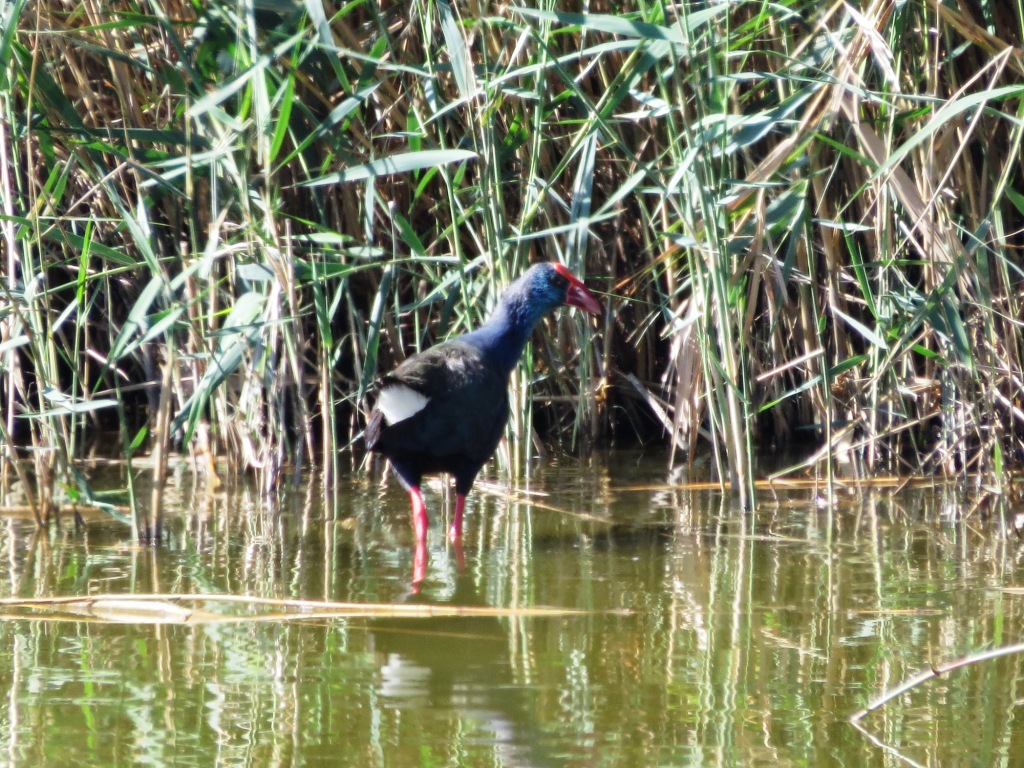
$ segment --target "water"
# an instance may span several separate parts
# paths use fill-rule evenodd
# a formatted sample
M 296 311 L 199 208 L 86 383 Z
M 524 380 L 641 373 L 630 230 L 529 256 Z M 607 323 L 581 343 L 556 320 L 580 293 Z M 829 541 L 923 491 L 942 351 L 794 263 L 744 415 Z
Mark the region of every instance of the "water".
M 1022 640 L 1022 543 L 991 516 L 971 515 L 951 490 L 845 492 L 830 506 L 812 489 L 761 495 L 756 513 L 743 513 L 715 491 L 668 489 L 664 458 L 619 453 L 596 461 L 552 463 L 510 494 L 505 483 L 470 496 L 463 559 L 444 541 L 440 493 L 427 492 L 433 523 L 427 577 L 418 596 L 410 586 L 413 556 L 406 498 L 393 483 L 384 491 L 358 475 L 344 481 L 332 512 L 326 513 L 314 484 L 275 510 L 244 486 L 216 496 L 195 491 L 187 474 L 176 475 L 167 494 L 167 545 L 136 549 L 123 527 L 106 521 L 37 535 L 29 521 L 8 518 L 0 529 L 6 593 L 19 598 L 90 594 L 195 593 L 399 604 L 433 603 L 522 609 L 546 605 L 578 612 L 549 615 L 284 619 L 279 608 L 207 602 L 195 623 L 158 623 L 123 614 L 121 623 L 58 608 L 6 606 L 0 629 L 0 676 L 9 692 L 0 710 L 0 765 L 488 766 L 1015 765 L 1024 763 L 1024 728 L 1017 723 L 1024 662 L 1018 655 L 986 662 L 925 683 L 863 719 L 860 731 L 847 720 L 852 712 L 915 673 L 961 655 Z

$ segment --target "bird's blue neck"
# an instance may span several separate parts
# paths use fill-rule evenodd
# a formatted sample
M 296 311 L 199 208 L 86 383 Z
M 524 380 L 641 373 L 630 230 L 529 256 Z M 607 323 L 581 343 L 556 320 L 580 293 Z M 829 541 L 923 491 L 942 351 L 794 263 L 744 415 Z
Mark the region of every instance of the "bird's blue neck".
M 479 348 L 504 376 L 509 376 L 522 355 L 534 327 L 549 309 L 529 304 L 521 295 L 505 295 L 486 322 L 476 330 L 463 336 L 463 340 Z

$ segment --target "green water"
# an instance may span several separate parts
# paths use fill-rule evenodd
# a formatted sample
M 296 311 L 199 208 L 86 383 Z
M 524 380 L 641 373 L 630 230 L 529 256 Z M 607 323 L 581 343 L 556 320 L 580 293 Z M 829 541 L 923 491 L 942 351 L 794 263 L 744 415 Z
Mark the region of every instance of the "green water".
M 315 484 L 275 508 L 246 487 L 210 496 L 194 489 L 187 474 L 176 475 L 167 494 L 166 545 L 136 549 L 124 528 L 109 522 L 36 534 L 30 522 L 10 519 L 0 529 L 5 594 L 22 597 L 114 593 L 204 593 L 382 603 L 434 603 L 513 608 L 544 606 L 587 611 L 550 617 L 352 618 L 194 623 L 111 622 L 49 610 L 9 609 L 0 627 L 0 676 L 9 694 L 0 711 L 0 765 L 488 766 L 1024 765 L 1023 658 L 1011 655 L 931 680 L 864 719 L 862 732 L 848 722 L 849 714 L 914 673 L 964 654 L 1021 640 L 1024 596 L 1009 588 L 1024 586 L 1023 543 L 996 519 L 972 514 L 951 490 L 845 493 L 831 506 L 812 491 L 762 495 L 755 513 L 744 513 L 716 492 L 672 490 L 663 458 L 616 454 L 598 460 L 541 467 L 510 496 L 506 482 L 470 496 L 462 567 L 437 522 L 444 501 L 436 490 L 426 493 L 433 517 L 427 577 L 418 596 L 411 593 L 412 550 L 405 495 L 392 483 L 384 491 L 357 476 L 341 485 L 328 513 Z M 222 616 L 258 615 L 262 609 L 210 603 L 199 607 Z

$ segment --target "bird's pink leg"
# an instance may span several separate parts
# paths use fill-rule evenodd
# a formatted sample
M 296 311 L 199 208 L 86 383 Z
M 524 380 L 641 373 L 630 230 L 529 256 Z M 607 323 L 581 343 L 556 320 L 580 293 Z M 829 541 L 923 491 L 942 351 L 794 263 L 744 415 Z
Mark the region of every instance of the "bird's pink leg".
M 422 582 L 425 580 L 428 560 L 428 552 L 425 542 L 417 542 L 415 546 L 413 569 L 411 589 L 413 594 L 419 594 Z
M 457 494 L 454 519 L 449 531 L 449 538 L 452 542 L 461 540 L 462 530 L 462 523 L 466 500 L 465 494 Z
M 412 508 L 412 518 L 417 544 L 421 544 L 425 546 L 426 542 L 428 523 L 428 518 L 425 503 L 418 487 L 414 485 L 409 492 Z
M 461 573 L 465 571 L 466 565 L 466 560 L 461 539 L 454 539 L 451 543 L 453 548 L 457 570 Z
M 409 492 L 412 508 L 412 519 L 416 538 L 412 579 L 412 592 L 416 594 L 420 593 L 420 585 L 425 579 L 428 560 L 428 552 L 426 543 L 428 520 L 425 503 L 418 487 L 413 487 Z

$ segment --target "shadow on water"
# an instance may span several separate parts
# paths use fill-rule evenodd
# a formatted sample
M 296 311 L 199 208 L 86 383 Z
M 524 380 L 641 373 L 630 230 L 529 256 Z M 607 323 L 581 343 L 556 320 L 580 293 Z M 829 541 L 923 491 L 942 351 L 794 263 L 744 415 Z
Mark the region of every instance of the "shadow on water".
M 1024 559 L 1020 543 L 993 514 L 981 519 L 953 489 L 843 492 L 830 505 L 814 490 L 762 495 L 755 512 L 744 514 L 714 491 L 684 489 L 667 481 L 662 458 L 620 454 L 608 461 L 547 466 L 515 488 L 484 483 L 468 509 L 462 559 L 444 537 L 445 500 L 433 489 L 427 499 L 435 516 L 428 540 L 430 560 L 420 594 L 410 594 L 414 556 L 405 495 L 353 476 L 324 507 L 315 483 L 276 509 L 245 485 L 214 496 L 196 492 L 185 473 L 173 478 L 164 503 L 169 512 L 165 546 L 138 548 L 123 527 L 103 523 L 36 534 L 29 520 L 8 519 L 0 529 L 0 555 L 8 594 L 15 596 L 148 593 L 215 594 L 409 605 L 483 606 L 498 615 L 263 619 L 257 606 L 205 606 L 230 623 L 120 623 L 9 607 L 0 628 L 0 679 L 7 681 L 9 705 L 0 709 L 0 752 L 11 765 L 457 765 L 816 765 L 1011 764 L 1024 748 L 1024 732 L 1014 724 L 1024 661 L 1010 656 L 927 683 L 868 716 L 860 733 L 846 719 L 870 699 L 933 663 L 1019 640 L 1024 620 Z M 532 616 L 525 608 L 560 608 L 554 616 Z

